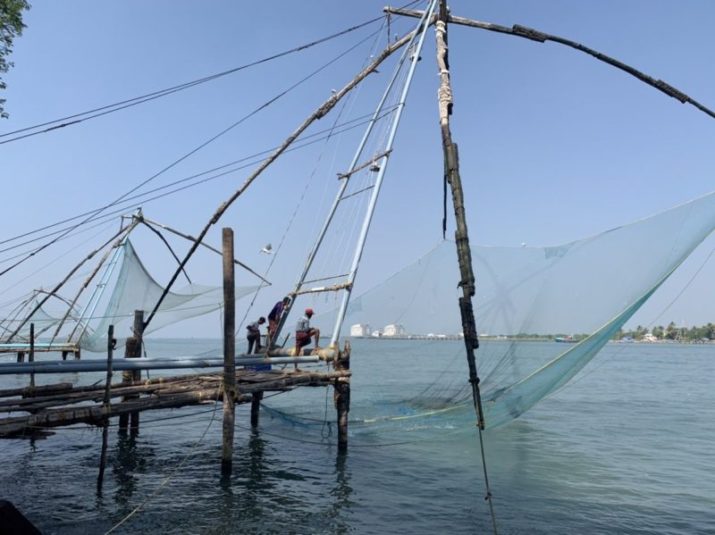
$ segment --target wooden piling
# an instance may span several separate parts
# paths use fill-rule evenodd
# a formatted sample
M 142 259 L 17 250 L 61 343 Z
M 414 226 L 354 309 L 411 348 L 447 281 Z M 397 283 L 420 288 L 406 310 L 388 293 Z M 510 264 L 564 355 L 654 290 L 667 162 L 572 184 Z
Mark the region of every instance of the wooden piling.
M 261 402 L 263 398 L 263 391 L 252 394 L 251 411 L 251 427 L 257 427 L 259 423 L 259 414 Z
M 237 395 L 236 382 L 235 351 L 235 285 L 234 256 L 234 242 L 233 229 L 223 227 L 222 232 L 223 260 L 224 321 L 224 345 L 223 410 L 223 433 L 221 471 L 223 476 L 231 475 L 232 468 L 232 462 L 235 414 L 235 404 Z
M 30 345 L 29 358 L 29 362 L 34 362 L 34 350 L 35 334 L 34 323 L 30 323 Z M 30 377 L 30 387 L 33 388 L 35 387 L 35 374 L 33 373 Z
M 334 385 L 334 401 L 337 412 L 338 442 L 338 452 L 343 453 L 347 452 L 348 446 L 348 418 L 350 407 L 350 386 L 349 377 L 335 379 Z M 350 356 L 351 348 L 350 343 L 346 341 L 343 352 L 339 352 L 338 358 L 334 362 L 335 372 L 346 371 L 350 370 Z
M 114 331 L 114 326 L 110 325 L 108 329 L 107 364 L 107 371 L 104 398 L 104 406 L 107 416 L 104 421 L 103 429 L 102 442 L 99 471 L 97 481 L 97 491 L 101 492 L 105 468 L 108 442 L 109 413 L 111 410 L 111 406 L 110 402 L 111 398 L 112 366 L 114 343 L 113 345 Z
M 125 348 L 125 358 L 140 358 L 142 350 L 142 343 L 144 324 L 143 319 L 144 311 L 140 310 L 136 310 L 134 316 L 133 335 L 127 338 Z M 132 412 L 131 414 L 127 414 L 120 416 L 119 423 L 119 432 L 126 432 L 128 426 L 133 433 L 137 432 L 139 428 L 139 412 Z M 141 378 L 141 370 L 123 372 L 123 383 L 128 385 L 140 382 Z M 139 396 L 133 395 L 123 397 L 123 401 L 134 399 Z

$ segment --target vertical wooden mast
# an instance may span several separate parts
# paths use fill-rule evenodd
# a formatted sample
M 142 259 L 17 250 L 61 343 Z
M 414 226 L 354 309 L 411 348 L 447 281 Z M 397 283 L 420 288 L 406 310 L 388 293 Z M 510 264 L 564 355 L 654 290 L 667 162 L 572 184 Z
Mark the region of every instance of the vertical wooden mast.
M 473 400 L 478 419 L 478 431 L 486 491 L 485 498 L 488 502 L 492 521 L 493 533 L 497 535 L 497 527 L 488 476 L 482 432 L 485 426 L 475 356 L 475 351 L 479 346 L 472 301 L 475 291 L 475 280 L 472 265 L 461 180 L 459 172 L 458 149 L 452 139 L 449 118 L 452 112 L 452 93 L 449 68 L 447 34 L 447 22 L 449 17 L 446 0 L 440 0 L 438 19 L 435 26 L 436 30 L 437 60 L 440 78 L 440 86 L 438 91 L 440 127 L 442 136 L 444 156 L 444 178 L 451 188 L 456 222 L 455 236 L 461 279 L 459 285 L 464 293 L 459 299 L 461 318 L 469 370 L 469 381 L 472 388 Z
M 440 78 L 440 85 L 438 93 L 439 107 L 439 117 L 444 153 L 444 176 L 451 189 L 456 222 L 455 238 L 461 277 L 459 285 L 464 293 L 459 301 L 462 325 L 469 369 L 469 380 L 472 387 L 474 404 L 478 417 L 478 427 L 484 429 L 484 421 L 475 356 L 475 351 L 479 346 L 472 301 L 475 291 L 475 278 L 473 273 L 462 186 L 459 171 L 458 148 L 452 139 L 449 118 L 452 112 L 452 93 L 449 68 L 447 29 L 448 12 L 445 0 L 440 0 L 439 16 L 436 25 L 437 59 Z

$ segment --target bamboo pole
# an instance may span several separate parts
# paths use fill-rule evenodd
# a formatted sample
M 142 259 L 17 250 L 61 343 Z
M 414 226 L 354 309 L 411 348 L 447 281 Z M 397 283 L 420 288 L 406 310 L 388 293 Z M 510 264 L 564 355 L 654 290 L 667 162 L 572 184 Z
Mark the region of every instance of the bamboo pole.
M 44 411 L 28 416 L 11 418 L 0 421 L 0 437 L 10 436 L 25 432 L 29 429 L 72 425 L 78 423 L 99 424 L 110 414 L 114 416 L 127 416 L 133 412 L 173 408 L 213 401 L 220 400 L 222 396 L 221 388 L 211 388 L 177 394 L 158 399 L 152 398 L 119 403 L 106 408 L 102 405 L 84 406 L 67 409 L 56 409 Z M 239 401 L 244 402 L 250 401 L 251 397 L 247 395 Z
M 259 423 L 259 418 L 260 408 L 261 402 L 263 398 L 263 392 L 261 391 L 252 394 L 251 411 L 251 427 L 257 427 Z
M 237 396 L 236 383 L 235 350 L 235 286 L 234 253 L 234 239 L 233 230 L 229 228 L 222 228 L 223 264 L 224 320 L 224 344 L 223 413 L 223 436 L 221 470 L 223 476 L 231 475 L 233 450 L 235 415 L 235 400 Z
M 539 31 L 535 29 L 515 24 L 511 28 L 495 24 L 457 16 L 447 15 L 446 22 L 519 37 L 542 43 L 549 41 L 564 45 L 589 55 L 596 59 L 621 70 L 667 95 L 683 103 L 689 103 L 710 117 L 715 118 L 715 112 L 663 80 L 656 79 L 618 60 L 572 40 Z M 385 13 L 418 18 L 423 17 L 423 12 L 419 11 L 399 8 L 388 7 L 384 8 Z
M 86 289 L 109 257 L 111 253 L 120 243 L 114 243 L 110 248 L 106 250 L 93 270 L 83 283 L 68 306 L 68 310 L 67 311 L 57 326 L 49 343 L 52 344 L 72 312 L 76 303 L 81 295 Z M 78 323 L 74 328 L 67 339 L 71 339 L 79 324 L 84 319 L 80 317 Z
M 34 322 L 30 324 L 30 339 L 29 358 L 29 362 L 34 362 L 35 338 L 35 326 Z M 33 388 L 35 387 L 35 375 L 33 372 L 30 377 L 30 387 Z
M 158 226 L 165 230 L 181 237 L 189 241 L 197 242 L 197 239 L 190 235 L 181 232 L 165 225 L 151 220 L 147 218 L 143 218 L 143 222 L 149 226 L 154 225 Z M 253 270 L 250 267 L 236 259 L 234 259 L 234 263 L 248 271 L 260 279 L 267 285 L 271 285 L 270 281 L 269 281 Z M 222 251 L 203 242 L 200 242 L 200 245 L 222 256 Z
M 98 248 L 92 251 L 69 272 L 62 281 L 61 281 L 51 290 L 47 294 L 44 298 L 40 300 L 28 315 L 18 326 L 12 334 L 8 338 L 5 342 L 11 342 L 12 340 L 27 322 L 42 306 L 47 300 L 58 292 L 64 285 L 82 266 L 86 262 L 92 259 L 95 255 L 120 236 L 134 228 L 138 222 L 132 222 L 129 226 L 123 227 L 115 234 Z
M 138 400 L 127 401 L 107 406 L 100 404 L 88 406 L 54 408 L 35 410 L 34 406 L 25 406 L 17 410 L 32 411 L 31 415 L 0 419 L 0 437 L 11 436 L 35 428 L 66 426 L 78 423 L 102 424 L 107 416 L 125 416 L 132 412 L 181 407 L 205 402 L 223 400 L 223 388 L 220 375 L 193 377 L 194 383 L 189 389 L 167 389 L 164 393 L 149 389 L 157 385 L 142 385 L 134 387 L 155 395 Z M 337 386 L 349 383 L 350 377 L 350 370 L 337 371 L 326 373 L 308 372 L 272 374 L 259 374 L 267 380 L 252 382 L 242 382 L 241 393 L 236 400 L 237 404 L 252 402 L 254 392 L 283 391 L 300 386 L 314 387 Z M 121 395 L 122 391 L 118 389 L 112 391 L 114 396 Z M 100 399 L 104 389 L 100 387 L 96 389 Z
M 111 407 L 110 403 L 111 397 L 111 387 L 112 371 L 114 326 L 110 325 L 108 329 L 107 362 L 108 362 L 105 387 L 104 396 L 104 401 L 103 406 L 107 412 L 104 422 L 103 429 L 99 471 L 97 481 L 97 490 L 100 494 L 101 492 L 105 468 L 108 443 L 109 413 L 111 412 Z
M 444 177 L 451 189 L 456 223 L 455 238 L 461 279 L 459 285 L 462 289 L 462 295 L 459 299 L 459 305 L 469 370 L 469 380 L 472 390 L 473 403 L 477 414 L 478 431 L 486 491 L 485 497 L 489 505 L 494 535 L 498 534 L 487 470 L 482 433 L 485 426 L 475 355 L 475 351 L 479 346 L 472 301 L 475 291 L 475 284 L 467 226 L 463 192 L 459 170 L 458 147 L 452 140 L 450 120 L 453 108 L 453 98 L 449 66 L 448 30 L 447 21 L 449 16 L 446 0 L 440 0 L 440 6 L 438 20 L 435 25 L 437 57 L 440 80 L 438 95 L 439 120 L 444 152 Z
M 144 324 L 143 320 L 144 314 L 144 310 L 136 310 L 134 314 L 134 323 L 133 327 L 135 344 L 133 348 L 133 355 L 129 358 L 141 358 L 142 354 Z M 135 434 L 138 433 L 139 427 L 139 411 L 130 413 L 130 432 Z M 131 372 L 132 384 L 138 384 L 141 380 L 141 370 L 134 370 Z
M 133 335 L 127 338 L 125 348 L 125 358 L 130 359 L 141 357 L 142 340 L 144 324 L 143 321 L 143 311 L 137 309 L 134 313 Z M 119 432 L 126 432 L 128 425 L 134 433 L 138 430 L 139 422 L 139 415 L 137 411 L 136 413 L 122 415 L 119 420 Z M 132 385 L 141 380 L 141 370 L 131 370 L 123 372 L 123 384 L 128 385 Z M 124 401 L 128 401 L 133 399 L 137 396 L 129 395 L 124 397 Z
M 341 381 L 336 379 L 334 383 L 334 401 L 337 412 L 338 442 L 338 452 L 343 453 L 347 452 L 348 446 L 348 419 L 350 407 L 350 396 L 351 392 L 350 387 L 349 376 L 348 379 Z M 342 372 L 349 371 L 350 367 L 350 356 L 351 350 L 350 343 L 346 340 L 343 352 L 339 353 L 338 357 L 334 362 L 334 367 L 337 372 Z
M 342 382 L 351 375 L 349 371 L 342 371 L 338 373 L 327 374 L 304 372 L 281 375 L 275 378 L 268 374 L 261 374 L 257 377 L 237 375 L 237 379 L 241 380 L 241 392 L 248 394 L 268 390 L 287 390 L 294 386 L 323 386 L 335 381 Z M 222 376 L 184 376 L 172 381 L 126 386 L 122 382 L 111 387 L 112 397 L 126 396 L 142 394 L 148 395 L 163 396 L 205 388 L 208 385 L 217 387 L 221 384 Z M 12 413 L 22 411 L 29 412 L 91 401 L 101 401 L 104 396 L 104 389 L 97 387 L 81 387 L 91 389 L 78 392 L 70 391 L 66 393 L 16 400 L 10 400 L 0 401 L 0 412 Z M 28 389 L 17 389 L 18 393 Z
M 455 237 L 461 278 L 459 285 L 462 289 L 462 295 L 459 299 L 460 310 L 469 370 L 469 380 L 472 387 L 475 408 L 478 416 L 478 427 L 484 429 L 484 417 L 482 407 L 474 352 L 479 346 L 471 298 L 475 295 L 475 279 L 472 267 L 471 255 L 461 179 L 459 172 L 458 148 L 452 139 L 449 116 L 452 112 L 453 101 L 449 67 L 447 37 L 447 15 L 445 2 L 441 1 L 440 15 L 436 25 L 437 57 L 440 79 L 440 87 L 438 92 L 439 106 L 439 118 L 444 154 L 444 175 L 451 189 L 456 223 Z
M 380 64 L 392 54 L 411 40 L 416 31 L 409 33 L 385 49 L 367 66 L 355 77 L 342 88 L 333 94 L 321 105 L 265 160 L 259 166 L 231 196 L 219 206 L 209 221 L 200 232 L 192 246 L 168 283 L 162 295 L 147 319 L 146 323 L 149 324 L 183 268 L 199 246 L 212 226 L 217 223 L 226 211 L 241 194 L 251 185 L 253 181 L 296 141 L 301 134 L 314 122 L 322 118 L 336 106 L 339 101 L 369 75 L 377 70 Z
M 53 393 L 60 392 L 67 392 L 72 390 L 72 383 L 55 383 L 47 385 L 37 386 L 33 388 L 27 387 L 0 390 L 0 398 L 7 397 L 22 396 L 23 398 L 36 396 L 40 394 L 49 392 Z

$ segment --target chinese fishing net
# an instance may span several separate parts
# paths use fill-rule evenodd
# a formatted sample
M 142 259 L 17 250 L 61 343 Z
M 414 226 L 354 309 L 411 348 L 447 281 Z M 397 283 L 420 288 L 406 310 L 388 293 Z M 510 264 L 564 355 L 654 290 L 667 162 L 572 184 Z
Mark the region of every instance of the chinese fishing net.
M 131 333 L 135 310 L 151 311 L 165 289 L 149 273 L 137 255 L 130 241 L 126 240 L 122 246 L 122 255 L 121 266 L 106 304 L 97 308 L 103 312 L 82 319 L 89 322 L 90 327 L 81 335 L 80 346 L 88 351 L 105 352 L 107 345 L 107 332 L 109 325 L 114 325 L 114 331 L 118 341 L 118 347 L 123 347 L 124 341 Z M 145 332 L 148 334 L 168 325 L 187 319 L 203 315 L 219 309 L 223 306 L 223 290 L 221 286 L 207 286 L 191 283 L 175 292 L 169 292 Z M 237 300 L 255 291 L 255 287 L 236 287 L 235 294 Z
M 487 428 L 511 421 L 569 381 L 582 369 L 688 256 L 715 228 L 715 193 L 645 219 L 588 238 L 553 247 L 472 247 L 472 258 L 477 282 L 474 302 L 477 324 L 482 339 L 477 358 Z M 353 342 L 353 381 L 381 385 L 374 393 L 382 400 L 369 408 L 354 406 L 350 416 L 363 422 L 448 411 L 470 399 L 463 343 L 457 339 L 462 328 L 457 303 L 461 290 L 457 288 L 459 275 L 454 242 L 444 242 L 373 289 L 353 299 L 348 309 L 343 332 L 350 332 L 351 327 L 367 336 Z M 394 340 L 384 335 L 375 340 L 370 333 L 389 325 L 393 332 L 420 333 L 419 341 Z M 399 368 L 421 367 L 418 381 L 404 381 Z M 565 343 L 534 341 L 535 335 L 564 335 Z M 333 317 L 329 314 L 321 319 L 327 333 Z M 393 361 L 386 365 L 381 358 Z

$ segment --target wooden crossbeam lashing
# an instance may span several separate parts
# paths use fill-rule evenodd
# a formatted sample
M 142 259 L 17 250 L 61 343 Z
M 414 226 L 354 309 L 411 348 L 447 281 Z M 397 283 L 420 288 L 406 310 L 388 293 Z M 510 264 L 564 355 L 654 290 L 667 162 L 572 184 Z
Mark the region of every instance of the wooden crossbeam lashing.
M 55 389 L 44 389 L 37 387 L 34 397 L 29 389 L 15 389 L 10 397 L 0 390 L 0 412 L 9 415 L 0 419 L 0 438 L 28 435 L 43 429 L 78 424 L 102 425 L 104 419 L 138 412 L 179 407 L 221 401 L 223 396 L 222 373 L 217 373 L 153 379 L 132 384 L 121 383 L 112 385 L 111 392 L 112 403 L 104 405 L 105 386 L 66 388 L 65 384 Z M 307 371 L 266 371 L 238 370 L 236 374 L 236 383 L 239 393 L 235 403 L 251 403 L 255 394 L 290 390 L 296 387 L 323 387 L 349 382 L 350 372 L 345 370 L 322 373 Z M 118 399 L 129 395 L 138 396 L 125 401 Z

